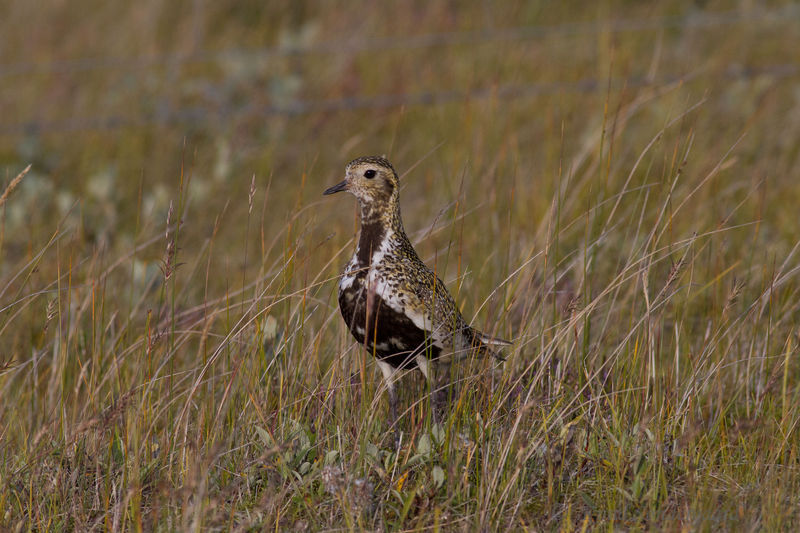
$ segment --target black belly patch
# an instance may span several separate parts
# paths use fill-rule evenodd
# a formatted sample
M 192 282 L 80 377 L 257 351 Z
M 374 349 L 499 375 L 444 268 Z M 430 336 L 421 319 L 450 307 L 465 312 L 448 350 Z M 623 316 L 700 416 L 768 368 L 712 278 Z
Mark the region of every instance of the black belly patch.
M 364 284 L 365 275 L 357 275 L 351 286 L 339 292 L 339 304 L 341 313 L 350 331 L 359 343 L 366 344 L 366 348 L 379 359 L 388 363 L 394 367 L 408 369 L 416 367 L 415 356 L 423 352 L 428 359 L 436 359 L 442 350 L 431 344 L 429 333 L 419 328 L 404 314 L 393 309 L 378 295 L 373 293 L 369 308 L 367 304 L 367 291 Z

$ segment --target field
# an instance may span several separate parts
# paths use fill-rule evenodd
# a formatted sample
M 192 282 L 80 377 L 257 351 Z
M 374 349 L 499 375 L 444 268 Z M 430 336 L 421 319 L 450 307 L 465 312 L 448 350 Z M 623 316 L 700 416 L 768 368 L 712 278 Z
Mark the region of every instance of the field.
M 797 530 L 800 526 L 800 61 L 800 6 L 752 2 L 429 2 L 389 3 L 146 1 L 131 3 L 8 0 L 0 12 L 0 531 L 339 531 Z M 350 337 L 336 305 L 336 279 L 353 250 L 358 220 L 352 196 L 321 196 L 354 157 L 386 154 L 401 174 L 403 221 L 420 255 L 443 279 L 473 326 L 513 341 L 501 362 L 476 357 L 453 369 L 448 415 L 441 426 L 431 423 L 429 387 L 417 372 L 403 377 L 400 389 L 402 444 L 393 447 L 385 388 L 370 354 Z

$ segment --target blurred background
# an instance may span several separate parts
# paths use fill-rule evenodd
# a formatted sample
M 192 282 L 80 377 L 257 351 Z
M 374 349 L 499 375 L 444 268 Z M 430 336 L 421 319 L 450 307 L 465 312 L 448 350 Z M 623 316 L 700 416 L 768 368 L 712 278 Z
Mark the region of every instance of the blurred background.
M 281 227 L 302 208 L 317 203 L 320 189 L 339 178 L 346 161 L 364 154 L 387 154 L 402 174 L 416 166 L 406 179 L 403 199 L 410 228 L 421 229 L 456 198 L 462 186 L 484 179 L 502 199 L 473 195 L 466 202 L 476 212 L 465 222 L 476 230 L 482 217 L 500 216 L 495 201 L 510 209 L 521 229 L 535 228 L 552 199 L 558 176 L 581 170 L 598 130 L 612 130 L 620 107 L 645 97 L 648 102 L 625 131 L 624 153 L 638 154 L 656 130 L 690 106 L 702 102 L 693 152 L 709 155 L 710 165 L 736 143 L 737 172 L 748 186 L 770 177 L 769 196 L 798 199 L 796 150 L 780 150 L 797 143 L 800 111 L 796 46 L 800 41 L 800 5 L 780 2 L 411 2 L 399 10 L 384 3 L 149 1 L 132 4 L 87 1 L 34 3 L 10 0 L 2 4 L 0 160 L 5 184 L 29 163 L 33 167 L 3 211 L 3 270 L 49 239 L 60 220 L 75 219 L 90 242 L 122 251 L 164 224 L 170 200 L 177 200 L 181 169 L 190 184 L 185 215 L 189 240 L 206 237 L 227 204 L 221 231 L 241 249 L 240 220 L 254 175 L 260 205 L 269 186 L 269 218 Z M 326 235 L 323 225 L 350 205 L 338 198 L 320 206 L 308 231 Z M 725 216 L 716 211 L 710 197 L 709 216 Z M 774 232 L 787 231 L 777 219 Z
M 6 185 L 29 163 L 32 168 L 3 206 L 0 275 L 12 276 L 54 238 L 78 257 L 101 257 L 101 264 L 132 253 L 135 266 L 114 284 L 142 287 L 159 276 L 158 261 L 164 262 L 164 243 L 150 241 L 166 228 L 169 205 L 181 210 L 180 263 L 197 266 L 213 235 L 217 238 L 202 270 L 215 272 L 203 285 L 180 273 L 193 302 L 211 286 L 218 294 L 228 289 L 232 270 L 247 279 L 297 247 L 308 274 L 334 275 L 348 253 L 329 259 L 355 232 L 353 201 L 339 197 L 323 202 L 320 192 L 340 179 L 346 161 L 365 154 L 387 154 L 402 175 L 405 219 L 427 261 L 449 248 L 454 232 L 429 229 L 464 217 L 459 232 L 479 237 L 458 249 L 460 261 L 441 264 L 450 281 L 462 274 L 462 262 L 496 285 L 512 271 L 508 260 L 527 257 L 545 247 L 552 221 L 544 215 L 562 198 L 570 222 L 622 191 L 631 170 L 643 174 L 633 184 L 648 183 L 648 175 L 683 156 L 672 142 L 692 137 L 687 173 L 678 186 L 690 189 L 728 154 L 735 163 L 736 180 L 715 180 L 697 193 L 687 232 L 724 221 L 732 225 L 758 220 L 767 236 L 763 253 L 783 254 L 795 244 L 798 179 L 800 5 L 780 2 L 412 2 L 398 9 L 383 3 L 149 1 L 132 4 L 84 1 L 35 3 L 11 0 L 2 4 L 0 162 Z M 659 131 L 674 120 L 653 159 L 634 169 L 638 157 Z M 585 239 L 579 225 L 556 244 L 567 254 Z M 26 282 L 34 291 L 53 281 L 52 272 L 36 271 Z M 73 285 L 92 277 L 84 265 L 73 265 Z M 500 267 L 485 258 L 501 251 L 505 258 Z M 30 341 L 30 334 L 19 331 L 15 348 Z
M 726 414 L 756 419 L 780 375 L 785 406 L 797 373 L 781 347 L 796 345 L 798 211 L 800 186 L 800 3 L 751 1 L 575 2 L 347 2 L 7 0 L 0 3 L 0 195 L 0 346 L 0 390 L 5 399 L 0 418 L 21 424 L 1 437 L 17 454 L 5 473 L 25 488 L 48 479 L 48 470 L 24 470 L 99 424 L 128 428 L 94 444 L 113 475 L 116 446 L 152 457 L 174 445 L 172 424 L 186 415 L 198 425 L 182 437 L 197 446 L 198 480 L 220 456 L 211 451 L 217 439 L 225 439 L 230 472 L 251 464 L 252 425 L 281 427 L 280 412 L 315 425 L 316 438 L 327 447 L 354 400 L 347 396 L 324 417 L 313 406 L 327 386 L 347 391 L 359 358 L 336 310 L 335 279 L 351 252 L 358 219 L 350 196 L 321 197 L 323 189 L 341 180 L 346 162 L 361 155 L 386 154 L 401 174 L 404 225 L 424 260 L 443 277 L 471 321 L 486 331 L 517 340 L 505 368 L 512 377 L 553 364 L 557 375 L 523 379 L 538 395 L 574 401 L 593 372 L 611 372 L 620 391 L 648 384 L 653 392 L 624 404 L 631 419 L 680 411 L 673 421 L 693 439 L 689 428 L 728 400 Z M 155 478 L 178 484 L 184 474 L 166 466 Z M 139 407 L 125 426 L 117 417 L 127 401 Z M 747 360 L 755 352 L 774 355 L 781 366 Z M 173 513 L 184 496 L 162 493 Z M 479 504 L 500 512 L 508 507 L 488 497 Z M 654 301 L 664 312 L 644 324 Z M 766 464 L 778 459 L 749 457 L 741 463 Z M 727 369 L 707 379 L 700 373 L 709 368 Z M 717 501 L 709 498 L 702 508 L 716 512 Z M 761 435 L 778 435 L 778 421 Z M 696 381 L 714 391 L 687 388 Z

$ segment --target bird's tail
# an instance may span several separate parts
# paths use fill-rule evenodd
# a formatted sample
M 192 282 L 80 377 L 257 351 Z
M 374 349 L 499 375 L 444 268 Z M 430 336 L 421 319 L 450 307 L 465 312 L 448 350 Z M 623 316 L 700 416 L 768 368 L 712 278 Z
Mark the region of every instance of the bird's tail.
M 473 345 L 476 345 L 479 351 L 496 359 L 501 361 L 505 361 L 505 358 L 492 347 L 494 347 L 511 345 L 511 342 L 500 338 L 490 336 L 473 329 L 472 328 Z

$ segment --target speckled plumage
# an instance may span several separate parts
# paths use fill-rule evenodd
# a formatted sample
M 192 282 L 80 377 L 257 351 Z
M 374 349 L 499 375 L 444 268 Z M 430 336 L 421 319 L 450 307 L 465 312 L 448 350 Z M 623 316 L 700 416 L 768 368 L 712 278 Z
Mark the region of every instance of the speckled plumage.
M 330 194 L 345 190 L 357 197 L 360 211 L 360 229 L 356 250 L 345 268 L 339 283 L 339 304 L 342 315 L 352 335 L 376 357 L 387 381 L 392 398 L 393 369 L 418 367 L 430 379 L 429 370 L 432 364 L 446 364 L 467 356 L 471 350 L 496 356 L 488 345 L 508 343 L 485 336 L 467 324 L 444 284 L 420 259 L 404 231 L 400 213 L 398 175 L 386 158 L 369 156 L 353 160 L 346 167 L 345 180 L 324 192 Z

